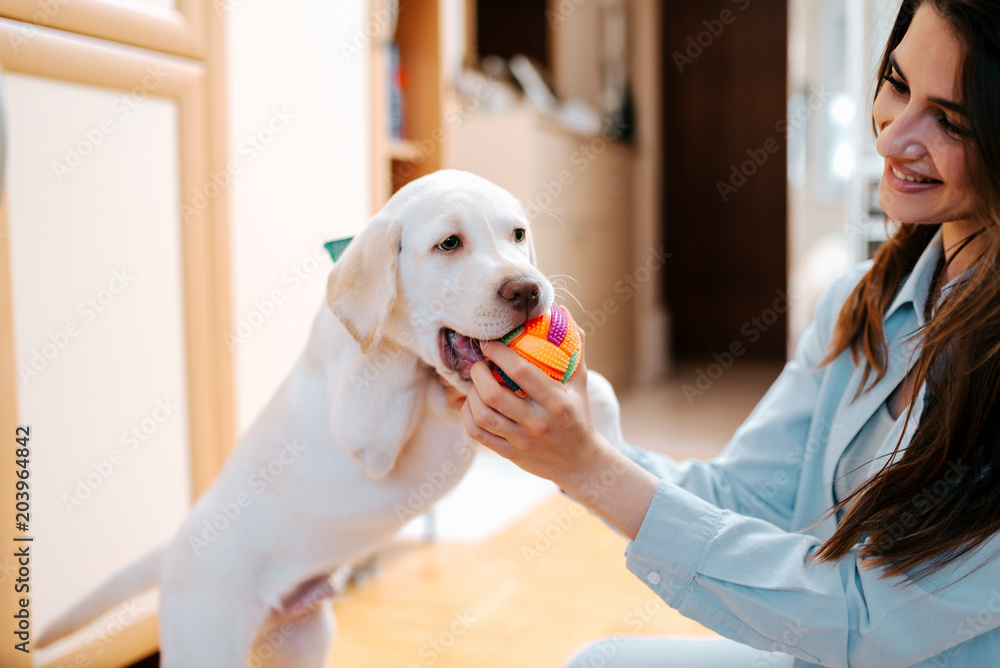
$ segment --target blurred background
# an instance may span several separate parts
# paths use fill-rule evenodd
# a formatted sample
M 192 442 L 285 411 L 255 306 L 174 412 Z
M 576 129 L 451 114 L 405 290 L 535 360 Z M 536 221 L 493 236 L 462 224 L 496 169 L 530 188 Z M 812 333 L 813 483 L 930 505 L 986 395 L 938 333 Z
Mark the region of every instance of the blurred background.
M 819 295 L 834 275 L 871 254 L 886 233 L 876 194 L 881 169 L 869 123 L 876 64 L 899 2 L 887 0 L 0 0 L 0 66 L 3 70 L 3 199 L 0 214 L 0 434 L 31 425 L 33 622 L 39 630 L 70 602 L 130 560 L 168 538 L 300 354 L 325 293 L 327 240 L 350 236 L 403 184 L 440 168 L 466 169 L 487 177 L 520 197 L 531 221 L 540 263 L 588 336 L 587 365 L 609 377 L 622 399 L 628 439 L 679 456 L 709 456 L 719 449 L 791 355 Z M 484 543 L 545 506 L 555 490 L 486 455 L 436 517 L 408 526 L 401 541 Z M 0 648 L 0 664 L 64 666 L 84 655 L 91 665 L 127 665 L 155 650 L 155 596 L 34 660 Z M 12 607 L 15 564 L 10 556 L 0 566 L 0 603 Z M 490 665 L 457 652 L 434 658 L 441 665 Z M 361 658 L 365 647 L 347 645 L 358 652 L 350 665 L 397 665 Z M 512 644 L 486 632 L 478 650 Z M 16 473 L 12 455 L 0 462 L 5 481 Z M 13 518 L 12 493 L 0 509 Z

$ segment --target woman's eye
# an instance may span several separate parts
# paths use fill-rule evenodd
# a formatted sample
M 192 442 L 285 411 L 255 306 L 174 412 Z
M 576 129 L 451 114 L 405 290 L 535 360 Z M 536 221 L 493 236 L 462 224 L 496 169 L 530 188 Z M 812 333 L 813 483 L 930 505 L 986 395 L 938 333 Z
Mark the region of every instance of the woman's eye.
M 522 228 L 518 228 L 514 230 L 514 237 L 515 241 L 519 243 L 523 241 L 526 236 L 526 231 Z
M 891 75 L 891 73 L 886 73 L 883 78 L 887 82 L 888 82 L 895 92 L 901 95 L 905 95 L 909 93 L 909 88 L 902 82 Z
M 969 136 L 969 132 L 963 128 L 949 121 L 946 115 L 942 114 L 937 117 L 938 122 L 946 134 L 956 139 L 961 140 Z
M 462 245 L 460 240 L 457 236 L 453 235 L 447 238 L 436 246 L 439 250 L 446 251 L 454 251 Z

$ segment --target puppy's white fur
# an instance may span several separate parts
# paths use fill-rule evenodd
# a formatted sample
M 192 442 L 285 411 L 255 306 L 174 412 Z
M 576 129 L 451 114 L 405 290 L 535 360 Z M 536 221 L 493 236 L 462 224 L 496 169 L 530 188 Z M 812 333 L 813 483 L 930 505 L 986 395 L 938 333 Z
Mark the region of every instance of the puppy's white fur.
M 327 305 L 318 312 L 306 349 L 278 391 L 236 447 L 212 486 L 202 495 L 174 540 L 123 570 L 55 621 L 37 642 L 41 647 L 78 629 L 118 603 L 158 583 L 161 589 L 160 625 L 161 663 L 165 668 L 238 668 L 252 651 L 256 665 L 318 667 L 325 664 L 336 626 L 326 598 L 332 593 L 331 574 L 374 550 L 400 529 L 402 513 L 414 489 L 426 490 L 426 472 L 446 472 L 446 478 L 426 501 L 426 508 L 456 484 L 471 463 L 473 450 L 457 412 L 447 406 L 438 374 L 460 389 L 469 389 L 468 376 L 442 359 L 442 328 L 482 340 L 496 338 L 552 306 L 553 288 L 535 266 L 528 222 L 520 205 L 509 193 L 471 174 L 444 169 L 405 186 L 362 230 L 330 271 Z M 609 383 L 595 373 L 587 381 L 596 426 L 613 442 L 619 442 L 617 403 Z M 519 310 L 501 295 L 503 285 L 516 280 L 538 284 L 538 304 Z M 438 245 L 454 235 L 461 245 L 448 251 Z M 280 475 L 260 475 L 270 467 Z M 213 534 L 211 526 L 229 526 Z

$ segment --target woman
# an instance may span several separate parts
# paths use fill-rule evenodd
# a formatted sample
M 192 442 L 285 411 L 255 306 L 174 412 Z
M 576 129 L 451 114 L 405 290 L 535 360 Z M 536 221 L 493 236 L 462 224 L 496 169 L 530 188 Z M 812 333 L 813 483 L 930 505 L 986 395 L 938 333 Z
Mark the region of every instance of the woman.
M 636 666 L 823 665 L 827 666 L 996 665 L 1000 654 L 1000 492 L 1000 3 L 992 0 L 904 0 L 885 52 L 873 112 L 878 151 L 886 160 L 879 201 L 899 229 L 874 258 L 841 276 L 825 293 L 793 359 L 720 455 L 708 462 L 681 462 L 636 449 L 619 452 L 592 429 L 583 372 L 563 387 L 498 343 L 483 349 L 533 400 L 522 400 L 496 384 L 484 363 L 477 364 L 462 412 L 469 435 L 530 472 L 551 480 L 631 538 L 625 565 L 671 605 L 726 637 L 697 644 L 693 656 L 680 656 L 689 646 L 674 639 L 609 640 L 587 647 L 572 666 Z

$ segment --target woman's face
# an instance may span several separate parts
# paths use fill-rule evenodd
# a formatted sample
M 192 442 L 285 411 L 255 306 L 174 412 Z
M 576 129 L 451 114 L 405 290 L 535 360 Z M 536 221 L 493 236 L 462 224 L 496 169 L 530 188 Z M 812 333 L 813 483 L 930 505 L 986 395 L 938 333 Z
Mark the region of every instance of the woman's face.
M 966 149 L 970 142 L 968 128 L 961 97 L 961 73 L 965 48 L 952 26 L 939 15 L 931 2 L 925 2 L 920 7 L 902 41 L 890 55 L 891 70 L 882 82 L 874 104 L 873 115 L 878 132 L 877 149 L 886 163 L 878 194 L 881 207 L 891 219 L 904 223 L 942 223 L 965 220 L 972 214 L 974 199 L 966 162 Z

